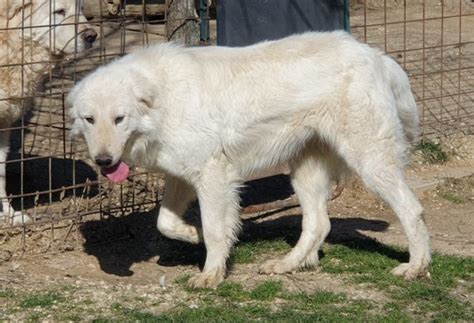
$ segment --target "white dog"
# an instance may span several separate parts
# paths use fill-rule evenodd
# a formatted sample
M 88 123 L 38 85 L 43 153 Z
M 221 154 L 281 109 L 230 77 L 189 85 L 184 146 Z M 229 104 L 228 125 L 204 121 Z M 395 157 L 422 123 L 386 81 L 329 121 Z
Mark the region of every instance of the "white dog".
M 268 261 L 259 269 L 263 273 L 282 273 L 318 264 L 318 252 L 330 229 L 326 204 L 331 181 L 336 180 L 347 167 L 360 175 L 366 185 L 390 204 L 400 219 L 409 241 L 410 260 L 394 269 L 393 273 L 410 279 L 427 274 L 431 256 L 429 235 L 422 216 L 423 210 L 402 174 L 408 141 L 414 140 L 418 130 L 417 108 L 406 75 L 397 63 L 377 50 L 358 42 L 344 31 L 324 33 L 307 33 L 243 48 L 210 47 L 196 48 L 183 48 L 168 44 L 154 46 L 129 55 L 101 68 L 81 81 L 68 96 L 68 104 L 72 105 L 73 134 L 82 134 L 87 142 L 91 156 L 111 180 L 118 182 L 128 177 L 128 163 L 167 174 L 166 188 L 157 223 L 158 229 L 167 237 L 195 243 L 201 242 L 201 230 L 184 222 L 182 216 L 189 202 L 197 197 L 201 207 L 202 235 L 208 253 L 203 272 L 192 278 L 191 284 L 196 287 L 215 287 L 224 280 L 226 262 L 240 226 L 238 192 L 245 178 L 253 173 L 288 161 L 291 167 L 291 180 L 303 210 L 302 233 L 294 249 L 281 259 Z
M 7 198 L 6 187 L 5 161 L 8 153 L 10 131 L 6 129 L 20 118 L 24 111 L 23 98 L 31 96 L 44 75 L 51 69 L 52 54 L 56 60 L 64 54 L 69 54 L 89 48 L 95 40 L 97 35 L 79 10 L 79 1 L 68 0 L 0 0 L 0 32 L 0 203 L 0 217 L 4 216 L 13 217 L 13 223 L 17 224 L 29 219 L 21 216 L 21 212 L 15 212 L 10 205 Z

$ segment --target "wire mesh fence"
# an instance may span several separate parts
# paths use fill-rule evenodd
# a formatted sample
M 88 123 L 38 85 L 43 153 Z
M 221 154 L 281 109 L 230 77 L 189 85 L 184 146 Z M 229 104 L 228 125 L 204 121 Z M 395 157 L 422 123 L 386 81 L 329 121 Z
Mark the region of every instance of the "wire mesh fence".
M 105 219 L 153 210 L 162 196 L 163 176 L 136 169 L 125 184 L 114 185 L 98 175 L 82 141 L 72 141 L 69 133 L 70 127 L 64 99 L 74 82 L 92 70 L 137 48 L 181 37 L 183 41 L 193 44 L 214 44 L 216 37 L 216 24 L 205 1 L 135 0 L 5 0 L 0 6 L 0 194 L 2 201 L 0 221 L 0 248 L 8 251 L 8 257 L 21 252 L 43 252 L 55 246 L 64 247 L 81 241 L 79 227 L 82 222 L 93 219 Z M 424 136 L 441 135 L 452 132 L 471 133 L 474 122 L 474 3 L 467 0 L 413 0 L 358 0 L 351 3 L 351 31 L 358 39 L 380 48 L 399 61 L 408 73 L 419 105 Z M 210 36 L 199 34 L 207 25 L 198 26 L 201 21 L 209 23 Z M 91 27 L 97 34 L 96 39 L 90 32 Z M 1 189 L 3 178 L 6 190 Z M 7 146 L 10 152 L 6 158 Z
M 471 133 L 474 122 L 473 100 L 474 96 L 474 34 L 472 30 L 474 23 L 474 2 L 469 0 L 417 0 L 413 1 L 368 0 L 353 2 L 351 14 L 353 34 L 361 40 L 382 49 L 396 59 L 407 70 L 421 113 L 421 119 L 424 135 L 440 135 L 455 131 L 459 131 Z

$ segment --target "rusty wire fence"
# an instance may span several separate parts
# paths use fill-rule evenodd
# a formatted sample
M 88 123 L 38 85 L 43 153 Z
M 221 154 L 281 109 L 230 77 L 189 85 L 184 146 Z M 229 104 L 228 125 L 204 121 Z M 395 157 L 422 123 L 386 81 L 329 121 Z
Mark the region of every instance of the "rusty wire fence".
M 84 220 L 113 218 L 127 214 L 143 212 L 153 209 L 162 195 L 163 179 L 159 174 L 149 174 L 135 168 L 128 182 L 122 185 L 113 185 L 96 173 L 97 169 L 89 158 L 86 145 L 81 141 L 73 141 L 69 135 L 70 125 L 65 105 L 65 97 L 75 82 L 92 70 L 117 58 L 137 48 L 178 38 L 179 34 L 189 34 L 190 28 L 199 29 L 199 17 L 195 14 L 190 14 L 184 10 L 195 5 L 193 0 L 176 1 L 174 7 L 169 0 L 132 0 L 126 1 L 102 0 L 1 0 L 0 10 L 0 139 L 11 137 L 0 142 L 0 167 L 6 168 L 6 193 L 0 192 L 1 205 L 0 214 L 0 260 L 23 252 L 40 253 L 55 247 L 64 247 L 80 241 L 79 224 Z M 92 27 L 98 35 L 92 46 L 81 46 L 85 31 Z M 1 158 L 7 146 L 10 152 L 6 161 Z M 65 44 L 73 44 L 73 50 L 65 50 Z M 200 38 L 191 40 L 196 45 L 200 42 Z M 20 117 L 14 121 L 13 112 Z M 3 175 L 0 168 L 0 187 Z M 59 41 L 66 34 L 69 39 Z
M 10 152 L 6 161 L 0 160 L 0 165 L 6 166 L 6 192 L 0 198 L 11 205 L 15 213 L 7 213 L 3 204 L 0 220 L 0 260 L 22 253 L 42 253 L 54 247 L 70 248 L 83 242 L 79 228 L 84 221 L 110 219 L 125 215 L 153 211 L 162 195 L 164 177 L 159 174 L 150 174 L 136 168 L 126 184 L 114 185 L 98 175 L 82 141 L 73 142 L 69 135 L 70 126 L 64 100 L 73 83 L 95 68 L 140 47 L 169 40 L 183 29 L 187 42 L 213 44 L 216 38 L 216 25 L 208 8 L 200 11 L 201 19 L 194 9 L 187 12 L 169 0 L 77 0 L 74 4 L 73 20 L 56 20 L 55 15 L 62 14 L 64 4 L 75 1 L 51 0 L 23 0 L 24 10 L 18 10 L 6 15 L 0 13 L 0 118 L 9 110 L 21 111 L 22 117 L 14 123 L 0 120 L 0 145 L 8 132 L 12 134 L 9 142 Z M 399 61 L 409 74 L 421 113 L 424 136 L 439 136 L 454 132 L 472 133 L 474 107 L 474 4 L 470 0 L 358 0 L 351 3 L 351 32 L 359 39 L 382 49 Z M 73 28 L 77 36 L 69 40 L 77 48 L 67 55 L 51 55 L 59 32 L 59 24 L 63 28 Z M 91 48 L 80 48 L 84 26 L 93 27 L 99 36 Z M 210 27 L 210 38 L 189 39 L 189 33 L 195 33 L 201 20 L 208 20 Z M 37 28 L 47 35 L 47 41 L 40 44 L 31 36 Z M 40 12 L 38 4 L 46 6 L 47 17 L 35 18 Z M 29 87 L 24 85 L 29 79 L 38 80 Z M 46 60 L 35 52 L 48 53 Z M 186 0 L 186 5 L 189 9 L 191 0 Z
M 438 136 L 453 132 L 471 133 L 474 125 L 474 8 L 474 0 L 357 0 L 352 3 L 351 17 L 352 33 L 360 40 L 380 48 L 393 57 L 407 70 L 419 107 L 424 136 L 434 135 Z

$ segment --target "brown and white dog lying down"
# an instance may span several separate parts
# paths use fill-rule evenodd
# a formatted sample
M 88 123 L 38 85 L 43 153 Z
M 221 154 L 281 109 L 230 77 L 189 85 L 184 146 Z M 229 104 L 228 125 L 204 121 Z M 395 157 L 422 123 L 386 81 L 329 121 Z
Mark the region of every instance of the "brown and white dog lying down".
M 6 160 L 9 149 L 9 142 L 10 132 L 8 128 L 24 114 L 24 106 L 22 98 L 33 95 L 42 78 L 47 74 L 52 66 L 51 60 L 53 56 L 56 60 L 64 55 L 80 52 L 91 47 L 98 34 L 89 26 L 78 5 L 81 0 L 49 0 L 0 0 L 0 32 L 0 217 L 5 217 L 15 225 L 30 220 L 27 216 L 13 210 L 7 198 L 6 187 Z
M 266 274 L 291 272 L 302 267 L 318 265 L 318 252 L 330 230 L 327 203 L 332 181 L 337 181 L 349 169 L 358 174 L 368 188 L 374 191 L 392 207 L 399 219 L 408 239 L 410 260 L 394 268 L 393 273 L 409 279 L 427 275 L 431 259 L 430 238 L 422 216 L 424 210 L 405 180 L 403 171 L 407 149 L 418 133 L 418 112 L 406 73 L 394 60 L 377 50 L 359 42 L 343 31 L 323 33 L 306 33 L 242 48 L 206 47 L 183 48 L 172 44 L 157 45 L 135 52 L 97 70 L 77 84 L 66 101 L 72 106 L 73 134 L 84 136 L 91 156 L 111 181 L 120 182 L 127 178 L 130 164 L 167 175 L 165 192 L 159 213 L 157 227 L 167 237 L 194 243 L 204 242 L 207 250 L 205 267 L 189 281 L 194 287 L 216 287 L 225 277 L 227 260 L 240 228 L 239 189 L 245 179 L 257 172 L 288 162 L 292 184 L 302 208 L 302 233 L 295 247 L 282 258 L 269 260 L 259 270 Z M 191 200 L 198 198 L 201 212 L 202 230 L 185 222 L 182 216 Z

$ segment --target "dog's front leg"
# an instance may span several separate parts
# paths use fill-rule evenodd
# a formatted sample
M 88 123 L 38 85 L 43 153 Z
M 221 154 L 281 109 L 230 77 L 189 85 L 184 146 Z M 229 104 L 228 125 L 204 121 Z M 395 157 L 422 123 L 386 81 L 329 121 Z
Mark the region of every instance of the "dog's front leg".
M 182 218 L 190 202 L 194 199 L 196 195 L 193 188 L 187 183 L 180 179 L 170 175 L 166 176 L 165 193 L 161 205 L 157 223 L 158 230 L 164 235 L 169 238 L 189 242 L 195 244 L 201 242 L 201 234 L 195 226 L 186 223 Z
M 238 187 L 241 185 L 241 179 L 234 170 L 225 157 L 215 158 L 208 162 L 199 179 L 196 189 L 200 205 L 203 231 L 203 236 L 207 253 L 205 265 L 202 273 L 196 275 L 190 281 L 191 286 L 197 288 L 215 288 L 224 280 L 226 268 L 226 262 L 229 256 L 230 251 L 236 239 L 236 235 L 240 227 Z
M 8 201 L 6 190 L 6 161 L 8 153 L 9 147 L 9 131 L 0 129 L 0 201 L 2 208 L 0 211 L 0 217 L 6 216 L 9 217 L 13 217 L 15 213 L 13 209 L 10 205 Z
M 7 198 L 6 187 L 6 164 L 7 148 L 5 147 L 0 147 L 0 205 L 1 203 L 0 217 L 8 216 L 13 216 L 14 212 L 9 203 Z
M 7 197 L 6 186 L 6 162 L 9 149 L 9 144 L 10 132 L 6 130 L 0 129 L 0 203 L 1 207 L 0 212 L 0 220 L 4 219 L 5 220 L 14 225 L 19 225 L 29 223 L 33 220 L 27 215 L 19 211 L 15 211 L 10 204 Z

